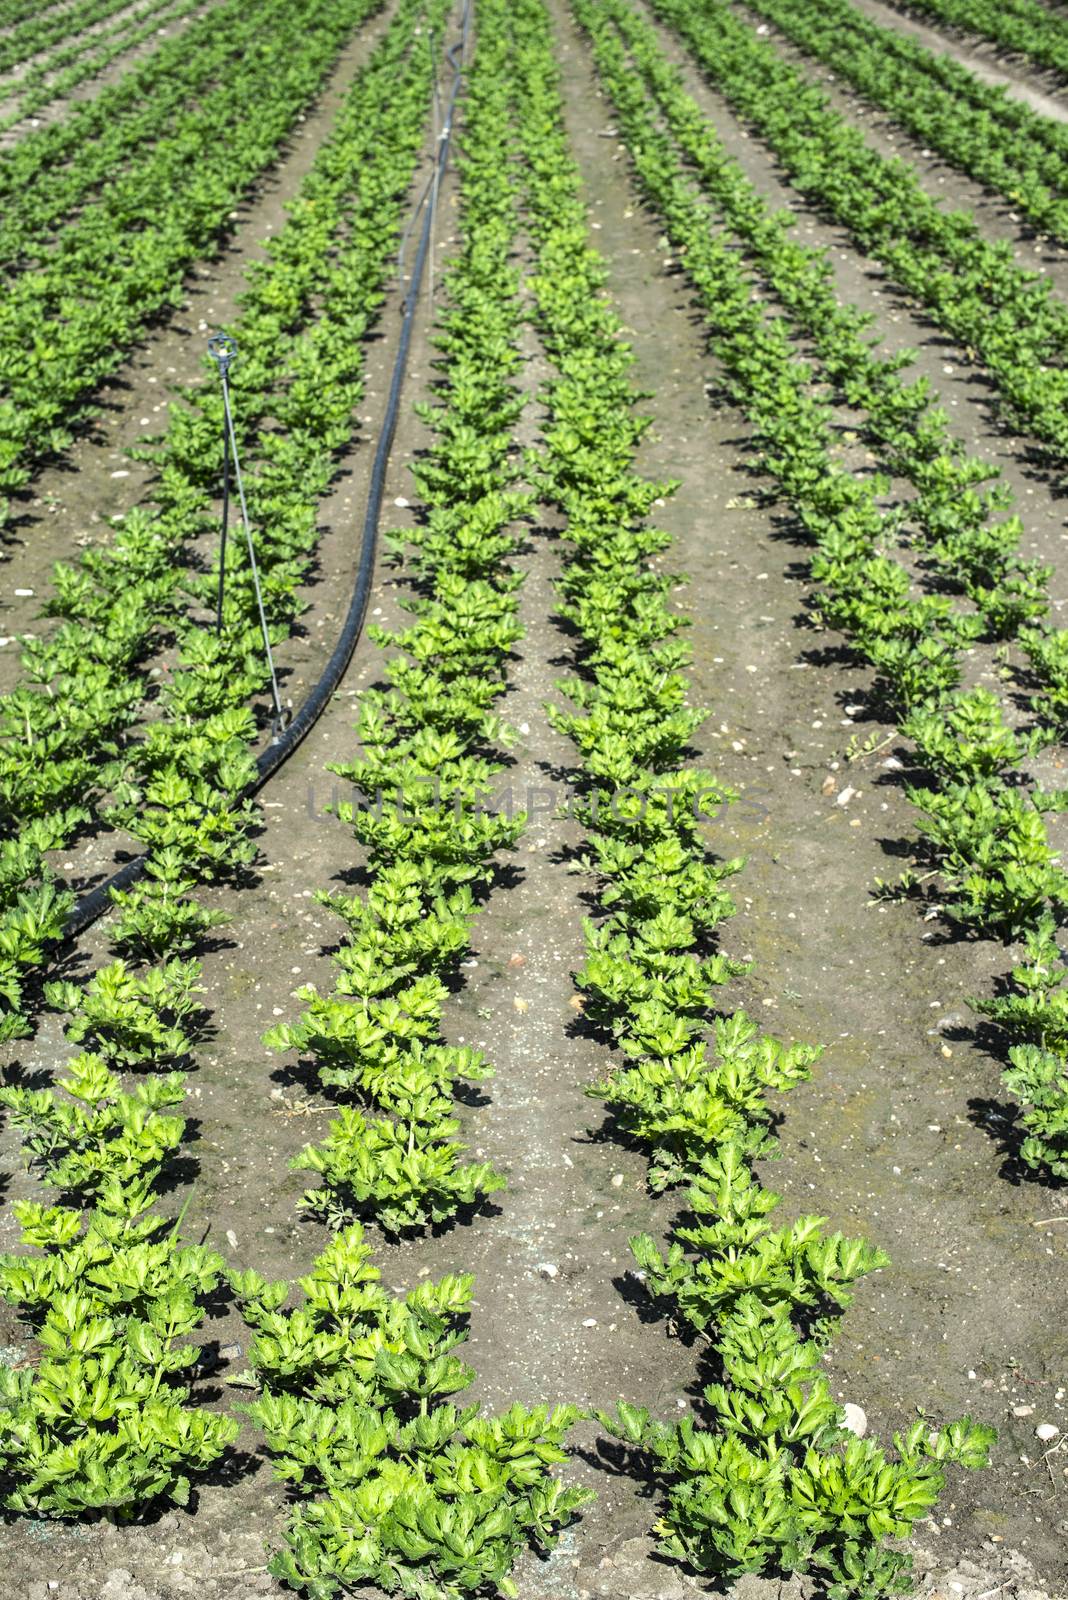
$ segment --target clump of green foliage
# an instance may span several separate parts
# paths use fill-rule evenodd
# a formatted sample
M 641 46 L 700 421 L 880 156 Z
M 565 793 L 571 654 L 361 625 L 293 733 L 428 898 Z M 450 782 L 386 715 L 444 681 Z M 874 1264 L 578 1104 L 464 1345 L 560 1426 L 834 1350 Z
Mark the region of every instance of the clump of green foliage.
M 567 1458 L 562 1441 L 580 1413 L 573 1407 L 513 1406 L 499 1418 L 482 1419 L 478 1407 L 453 1404 L 475 1376 L 457 1352 L 466 1337 L 461 1324 L 471 1300 L 473 1279 L 453 1276 L 422 1284 L 401 1300 L 383 1290 L 358 1223 L 337 1235 L 300 1283 L 301 1303 L 287 1310 L 290 1287 L 249 1272 L 232 1275 L 232 1285 L 254 1336 L 246 1380 L 262 1391 L 248 1411 L 265 1435 L 277 1475 L 300 1495 L 286 1534 L 286 1548 L 271 1559 L 272 1574 L 320 1600 L 367 1583 L 418 1600 L 449 1600 L 490 1590 L 514 1598 L 520 1593 L 509 1574 L 521 1549 L 531 1542 L 546 1546 L 591 1496 L 590 1490 L 562 1487 L 550 1470 Z

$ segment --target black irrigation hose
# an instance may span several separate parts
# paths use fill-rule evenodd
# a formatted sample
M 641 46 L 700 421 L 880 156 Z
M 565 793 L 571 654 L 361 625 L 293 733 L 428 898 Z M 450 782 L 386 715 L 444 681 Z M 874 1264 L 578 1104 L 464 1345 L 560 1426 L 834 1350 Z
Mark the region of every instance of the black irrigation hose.
M 419 293 L 429 252 L 436 210 L 433 200 L 428 204 L 409 286 L 403 304 L 403 322 L 394 362 L 386 410 L 373 461 L 355 584 L 343 630 L 321 675 L 293 720 L 256 760 L 256 778 L 234 798 L 234 804 L 256 794 L 297 749 L 326 708 L 350 662 L 363 627 L 373 576 L 379 522 L 390 455 L 395 433 Z M 143 876 L 150 858 L 148 852 L 135 858 L 77 902 L 65 924 L 60 943 L 75 939 L 111 908 L 111 891 L 124 891 Z M 448 165 L 453 117 L 462 81 L 462 54 L 467 42 L 471 0 L 464 0 L 460 42 L 445 53 L 454 75 L 445 121 L 439 137 L 434 173 L 420 205 L 430 193 L 433 197 Z

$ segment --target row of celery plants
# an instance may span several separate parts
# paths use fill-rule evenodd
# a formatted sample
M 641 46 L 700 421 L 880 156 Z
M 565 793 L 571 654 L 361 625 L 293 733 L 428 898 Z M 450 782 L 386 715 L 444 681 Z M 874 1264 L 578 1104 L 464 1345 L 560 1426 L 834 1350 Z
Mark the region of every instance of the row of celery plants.
M 128 5 L 129 0 L 76 0 L 75 4 L 41 12 L 19 23 L 0 35 L 0 74 L 9 71 L 12 67 L 45 51 L 52 45 L 69 39 L 72 35 L 105 22 Z
M 163 43 L 147 60 L 91 101 L 72 108 L 62 121 L 26 134 L 18 143 L 0 153 L 0 196 L 8 200 L 0 220 L 0 260 L 11 272 L 32 267 L 66 219 L 99 190 L 117 169 L 147 158 L 159 137 L 172 137 L 177 121 L 192 103 L 227 74 L 246 40 L 238 26 L 241 10 L 225 0 L 207 17 L 197 20 L 180 38 Z
M 203 8 L 205 0 L 150 0 L 149 4 L 132 13 L 125 9 L 111 27 L 99 30 L 87 38 L 81 37 L 60 44 L 35 61 L 9 85 L 0 84 L 0 100 L 13 102 L 11 109 L 0 118 L 0 135 L 43 108 L 69 95 L 78 87 L 104 72 L 118 58 L 131 53 L 166 29 L 180 23 Z
M 1019 975 L 1039 993 L 1039 1013 L 1025 1028 L 1016 1002 L 982 1001 L 980 1007 L 1008 1026 L 1012 1040 L 1006 1083 L 1023 1103 L 1021 1156 L 1032 1168 L 1062 1176 L 1068 1156 L 1068 1077 L 1065 1044 L 1045 1020 L 1066 976 L 1058 961 L 1050 968 L 1053 917 L 1068 903 L 1068 881 L 1048 836 L 1042 813 L 1063 807 L 1062 795 L 1022 786 L 1019 767 L 1063 731 L 1065 635 L 1023 628 L 1020 640 L 1048 685 L 1038 700 L 1038 726 L 1023 735 L 1011 732 L 998 699 L 987 690 L 958 693 L 964 652 L 978 637 L 1011 637 L 1021 621 L 1043 607 L 1045 573 L 1017 560 L 1019 522 L 987 523 L 1003 499 L 974 492 L 983 468 L 954 449 L 940 414 L 927 412 L 923 386 L 902 387 L 891 364 L 865 351 L 857 316 L 835 305 L 821 256 L 793 245 L 781 221 L 763 219 L 760 203 L 723 155 L 672 74 L 659 65 L 656 95 L 672 134 L 663 132 L 639 74 L 631 70 L 610 25 L 617 20 L 635 57 L 652 74 L 659 46 L 623 4 L 594 9 L 580 0 L 575 12 L 593 39 L 596 63 L 619 115 L 644 195 L 666 223 L 706 311 L 711 346 L 724 365 L 728 392 L 753 421 L 763 464 L 817 546 L 811 570 L 821 585 L 819 610 L 877 669 L 876 697 L 915 744 L 928 786 L 909 785 L 908 796 L 920 812 L 921 849 L 940 876 L 944 909 L 954 920 L 980 932 L 1038 937 L 1043 954 L 1031 976 Z M 920 490 L 905 512 L 918 531 L 917 544 L 941 583 L 963 588 L 978 610 L 964 613 L 943 592 L 912 597 L 910 573 L 886 551 L 898 540 L 901 513 L 879 506 L 883 481 L 853 476 L 835 461 L 833 409 L 816 385 L 823 379 L 865 413 L 865 423 L 892 465 Z M 722 208 L 802 331 L 813 339 L 824 367 L 800 359 L 788 326 L 752 296 L 752 275 L 715 226 L 715 216 L 685 177 L 674 136 L 718 208 Z
M 518 368 L 516 270 L 508 263 L 516 228 L 507 173 L 483 175 L 481 153 L 465 160 L 463 193 L 467 226 L 464 250 L 448 280 L 448 301 L 433 334 L 440 373 L 435 402 L 417 408 L 433 435 L 433 445 L 413 467 L 420 520 L 407 534 L 414 591 L 400 603 L 414 621 L 402 629 L 371 628 L 370 637 L 389 654 L 382 688 L 361 694 L 357 727 L 361 756 L 329 769 L 352 786 L 353 796 L 335 808 L 366 854 L 367 897 L 320 890 L 318 898 L 339 916 L 347 932 L 334 957 L 338 973 L 333 994 L 321 995 L 312 985 L 297 993 L 306 1006 L 297 1021 L 280 1025 L 266 1036 L 273 1048 L 300 1051 L 319 1084 L 350 1099 L 319 1145 L 306 1147 L 295 1164 L 321 1176 L 304 1203 L 334 1224 L 369 1215 L 391 1232 L 438 1222 L 478 1203 L 503 1183 L 488 1164 L 461 1163 L 452 1103 L 459 1083 L 483 1079 L 489 1070 L 479 1051 L 444 1044 L 439 1032 L 447 978 L 469 953 L 470 922 L 496 873 L 496 853 L 514 846 L 526 819 L 499 815 L 479 805 L 503 765 L 501 747 L 509 732 L 495 708 L 506 689 L 506 664 L 521 634 L 517 594 L 523 576 L 508 565 L 520 537 L 513 525 L 528 501 L 518 489 L 514 429 L 524 404 L 513 383 Z
M 60 626 L 22 646 L 25 680 L 0 703 L 0 1034 L 9 1039 L 29 1032 L 24 975 L 44 962 L 72 901 L 45 866 L 44 852 L 70 843 L 88 822 L 124 826 L 155 854 L 149 878 L 122 899 L 122 938 L 156 957 L 197 930 L 203 915 L 184 896 L 188 886 L 248 862 L 248 813 L 235 813 L 231 802 L 250 777 L 249 745 L 258 733 L 248 699 L 266 686 L 266 667 L 250 573 L 239 545 L 230 552 L 222 632 L 201 620 L 214 600 L 216 573 L 194 570 L 188 552 L 212 532 L 222 421 L 221 399 L 211 379 L 187 390 L 171 410 L 168 432 L 150 451 L 157 471 L 150 504 L 128 514 L 110 544 L 56 569 L 48 610 Z M 366 68 L 358 75 L 264 263 L 253 264 L 235 332 L 242 352 L 231 381 L 273 643 L 290 636 L 317 534 L 317 504 L 353 435 L 367 341 L 387 284 L 411 180 L 424 142 L 434 65 L 426 48 L 411 46 L 420 0 L 406 0 Z M 159 681 L 149 665 L 162 646 L 177 641 L 177 669 Z M 148 712 L 154 720 L 135 739 L 134 723 Z M 371 166 L 367 156 L 380 146 L 390 153 Z
M 56 1089 L 3 1088 L 0 1097 L 27 1131 L 25 1151 L 60 1203 L 16 1202 L 25 1252 L 0 1256 L 0 1296 L 16 1307 L 39 1351 L 35 1360 L 0 1365 L 0 1506 L 35 1517 L 107 1516 L 127 1520 L 159 1501 L 187 1502 L 192 1478 L 212 1466 L 238 1434 L 236 1422 L 190 1404 L 191 1380 L 201 1352 L 189 1340 L 205 1318 L 205 1301 L 219 1286 L 225 1263 L 213 1250 L 181 1240 L 182 1222 L 162 1215 L 158 1198 L 184 1136 L 184 1120 L 171 1112 L 181 1101 L 200 1014 L 196 960 L 173 960 L 137 976 L 120 961 L 100 970 L 84 989 L 58 984 L 49 996 L 53 1005 L 73 1011 L 66 1040 L 80 1051 L 68 1061 Z
M 40 461 L 71 443 L 73 423 L 92 412 L 92 396 L 102 381 L 115 372 L 151 318 L 181 302 L 185 275 L 196 260 L 216 249 L 241 198 L 272 161 L 353 32 L 374 7 L 375 0 L 314 0 L 296 16 L 283 0 L 254 0 L 253 5 L 233 6 L 221 20 L 212 15 L 206 40 L 228 45 L 216 74 L 179 112 L 170 131 L 105 182 L 52 237 L 33 246 L 33 267 L 15 275 L 0 307 L 0 495 L 25 486 Z
M 30 661 L 47 661 L 51 672 L 35 674 L 45 693 L 18 690 L 5 705 L 11 737 L 5 750 L 6 812 L 12 822 L 76 795 L 95 775 L 101 752 L 117 754 L 102 782 L 115 781 L 119 795 L 105 816 L 124 825 L 154 852 L 148 882 L 121 896 L 113 933 L 118 949 L 141 958 L 180 953 L 216 919 L 184 895 L 196 882 L 223 875 L 251 860 L 250 809 L 231 806 L 250 774 L 249 744 L 257 730 L 247 699 L 264 687 L 266 672 L 248 574 L 234 556 L 222 633 L 173 607 L 179 670 L 171 675 L 143 737 L 115 753 L 108 744 L 80 750 L 91 727 L 113 738 L 98 696 L 80 700 L 89 661 L 110 668 L 147 649 L 148 630 L 183 578 L 194 599 L 214 596 L 215 576 L 174 566 L 174 547 L 206 518 L 220 425 L 217 395 L 195 391 L 176 413 L 161 458 L 158 517 L 131 516 L 112 550 L 87 556 L 78 569 L 58 568 L 56 608 L 65 624 L 47 645 L 34 644 Z M 350 441 L 364 346 L 389 274 L 408 186 L 423 142 L 434 64 L 424 48 L 411 49 L 411 33 L 423 7 L 410 0 L 354 88 L 266 264 L 256 269 L 239 330 L 255 347 L 235 384 L 256 444 L 248 484 L 261 542 L 261 569 L 276 645 L 291 625 L 316 526 L 315 496 L 327 488 L 337 451 Z M 368 174 L 366 154 L 380 140 L 388 140 L 394 155 Z M 125 693 L 124 712 L 147 686 L 115 679 L 108 688 Z M 37 736 L 28 754 L 15 746 L 16 732 L 32 727 Z M 8 1036 L 28 1030 L 26 1014 L 10 1012 Z M 289 431 L 254 431 L 267 411 Z M 428 18 L 434 26 L 446 8 L 441 4 Z M 38 724 L 38 709 L 55 720 Z
M 889 277 L 925 308 L 933 321 L 991 376 L 1000 411 L 1011 425 L 1034 436 L 1059 462 L 1068 459 L 1068 369 L 1068 306 L 1054 296 L 1045 277 L 1015 265 L 1009 243 L 988 243 L 968 212 L 944 210 L 922 187 L 913 168 L 901 160 L 880 156 L 857 128 L 833 109 L 826 95 L 720 0 L 650 0 L 652 11 L 678 33 L 709 82 L 776 156 L 791 184 L 810 204 L 845 228 L 860 248 L 883 265 Z
M 393 1231 L 444 1220 L 500 1182 L 487 1168 L 456 1167 L 450 1099 L 457 1078 L 485 1076 L 477 1054 L 448 1046 L 439 1037 L 440 1002 L 467 949 L 470 921 L 493 876 L 493 854 L 515 840 L 523 821 L 492 817 L 479 803 L 496 770 L 503 728 L 495 709 L 517 638 L 514 522 L 528 501 L 516 488 L 520 301 L 513 255 L 518 229 L 510 130 L 508 17 L 488 8 L 481 13 L 460 131 L 461 253 L 449 269 L 435 332 L 439 377 L 432 403 L 418 408 L 435 440 L 415 468 L 420 520 L 405 535 L 413 581 L 411 628 L 376 636 L 390 650 L 385 689 L 364 697 L 359 728 L 365 759 L 331 768 L 355 784 L 361 801 L 338 809 L 368 853 L 367 896 L 321 895 L 341 916 L 350 934 L 337 952 L 338 983 L 328 1000 L 306 990 L 300 1022 L 273 1031 L 268 1042 L 308 1052 L 325 1087 L 357 1098 L 307 1165 L 323 1173 L 312 1207 L 342 1230 L 301 1280 L 299 1302 L 288 1308 L 292 1288 L 246 1271 L 231 1279 L 253 1334 L 248 1378 L 261 1392 L 249 1409 L 294 1500 L 283 1547 L 270 1561 L 272 1574 L 318 1600 L 367 1584 L 417 1600 L 448 1600 L 488 1591 L 517 1597 L 512 1567 L 525 1544 L 547 1545 L 589 1496 L 551 1476 L 576 1410 L 515 1405 L 493 1420 L 454 1400 L 475 1378 L 460 1354 L 473 1280 L 454 1274 L 397 1298 L 382 1290 L 356 1212 Z M 364 1107 L 387 1115 L 369 1124 Z
M 583 860 L 595 887 L 597 910 L 587 929 L 587 963 L 577 976 L 586 1018 L 622 1059 L 592 1091 L 609 1105 L 617 1133 L 649 1148 L 654 1188 L 689 1183 L 687 1206 L 665 1258 L 648 1236 L 631 1241 L 647 1285 L 702 1341 L 708 1381 L 699 1415 L 666 1426 L 626 1403 L 600 1421 L 643 1456 L 664 1497 L 657 1528 L 665 1555 L 725 1582 L 746 1572 L 811 1571 L 839 1595 L 874 1596 L 907 1588 L 909 1558 L 885 1547 L 937 1503 L 946 1464 L 983 1465 L 991 1434 L 966 1418 L 937 1432 L 922 1420 L 894 1439 L 894 1452 L 849 1432 L 820 1367 L 821 1353 L 858 1277 L 887 1263 L 878 1249 L 824 1230 L 825 1218 L 803 1217 L 780 1229 L 767 1221 L 780 1201 L 753 1174 L 754 1159 L 774 1154 L 768 1091 L 786 1089 L 805 1076 L 817 1052 L 766 1038 L 743 1012 L 716 1013 L 717 990 L 738 968 L 717 949 L 716 928 L 732 908 L 722 885 L 740 863 L 716 861 L 707 849 L 692 802 L 695 794 L 724 793 L 710 774 L 684 765 L 691 739 L 704 714 L 688 706 L 685 657 L 668 597 L 679 579 L 659 565 L 669 537 L 647 524 L 649 509 L 672 487 L 637 475 L 633 457 L 648 420 L 638 415 L 618 318 L 603 296 L 605 264 L 587 245 L 577 172 L 567 152 L 550 28 L 540 0 L 520 0 L 515 21 L 523 41 L 515 94 L 525 110 L 532 221 L 541 269 L 533 285 L 543 339 L 554 369 L 540 487 L 565 518 L 564 537 L 571 549 L 562 584 L 561 618 L 577 633 L 576 676 L 560 685 L 572 707 L 555 715 L 580 752 L 587 848 Z M 705 1035 L 714 1016 L 714 1050 Z
M 745 0 L 749 9 L 774 24 L 787 39 L 831 68 L 837 76 L 964 173 L 1005 198 L 1036 227 L 1063 242 L 1068 239 L 1068 129 L 986 83 L 950 57 L 937 54 L 915 40 L 870 19 L 848 0 L 822 0 L 818 9 L 801 12 L 780 0 Z
M 984 459 L 968 455 L 923 380 L 907 381 L 901 375 L 911 362 L 909 352 L 880 356 L 871 329 L 873 318 L 836 299 L 828 251 L 797 244 L 790 217 L 766 204 L 666 61 L 650 23 L 629 6 L 608 0 L 597 33 L 598 60 L 612 76 L 613 94 L 626 96 L 630 116 L 644 117 L 647 92 L 666 129 L 730 233 L 743 245 L 751 281 L 768 289 L 818 356 L 820 383 L 858 414 L 857 428 L 876 453 L 880 466 L 915 490 L 906 507 L 908 538 L 934 583 L 964 594 L 979 612 L 983 629 L 992 639 L 1007 640 L 1048 611 L 1048 569 L 1018 555 L 1023 526 L 1018 514 L 994 520 L 1013 506 L 1013 496 Z M 892 680 L 898 665 L 892 655 L 879 665 Z M 877 650 L 882 627 L 868 641 Z
M 978 36 L 1030 59 L 1035 65 L 1068 75 L 1068 24 L 1064 18 L 1039 0 L 892 0 L 897 8 Z
M 45 985 L 46 1003 L 70 1014 L 67 1041 L 80 1049 L 52 1090 L 11 1085 L 0 1096 L 25 1134 L 26 1157 L 64 1203 L 18 1205 L 24 1243 L 40 1253 L 6 1256 L 0 1264 L 0 1293 L 17 1307 L 45 1350 L 37 1365 L 0 1369 L 0 1501 L 9 1508 L 42 1516 L 104 1511 L 123 1518 L 162 1498 L 185 1502 L 191 1474 L 211 1466 L 237 1433 L 232 1420 L 192 1408 L 183 1373 L 198 1357 L 185 1341 L 203 1319 L 203 1301 L 217 1286 L 223 1263 L 213 1252 L 179 1244 L 179 1227 L 159 1214 L 158 1188 L 173 1178 L 185 1122 L 171 1111 L 183 1100 L 185 1075 L 200 1022 L 198 962 L 188 953 L 220 917 L 189 898 L 189 888 L 252 857 L 251 812 L 226 813 L 247 774 L 247 742 L 254 729 L 245 698 L 261 681 L 249 663 L 250 598 L 239 573 L 211 670 L 192 668 L 178 680 L 180 697 L 137 750 L 146 841 L 157 847 L 150 882 L 122 898 L 113 941 L 129 957 L 165 960 L 142 971 L 123 958 L 106 965 L 87 982 Z M 435 63 L 417 35 L 424 8 L 411 0 L 353 91 L 270 263 L 260 269 L 249 301 L 260 333 L 289 329 L 302 296 L 319 305 L 319 320 L 291 345 L 283 383 L 263 406 L 281 420 L 289 397 L 301 405 L 302 426 L 277 434 L 257 489 L 261 512 L 274 496 L 277 544 L 263 571 L 276 608 L 302 569 L 293 554 L 293 525 L 312 532 L 306 497 L 325 488 L 329 464 L 315 448 L 347 441 L 359 392 L 357 367 L 397 240 L 402 202 L 423 138 Z M 196 454 L 176 452 L 168 475 L 172 509 L 187 503 L 197 478 L 183 478 L 182 461 L 204 473 Z M 367 151 L 376 139 L 389 141 L 391 157 L 368 172 Z M 80 574 L 82 614 L 100 566 Z M 447 4 L 427 11 L 424 23 L 440 32 Z M 318 211 L 336 218 L 323 235 L 310 223 Z M 321 414 L 298 391 L 323 389 Z M 177 427 L 189 448 L 192 410 Z M 127 611 L 146 603 L 141 591 L 126 595 Z M 193 623 L 182 638 L 187 660 L 193 655 Z

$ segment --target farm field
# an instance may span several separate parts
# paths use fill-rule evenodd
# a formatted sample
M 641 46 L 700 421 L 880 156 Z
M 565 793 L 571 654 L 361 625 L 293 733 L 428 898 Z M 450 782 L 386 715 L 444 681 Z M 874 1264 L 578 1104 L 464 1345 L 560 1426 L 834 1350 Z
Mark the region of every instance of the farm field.
M 731 1593 L 743 1600 L 1068 1600 L 1068 521 L 1068 10 L 1045 0 L 227 0 L 0 0 L 0 1513 L 10 1593 L 26 1600 L 250 1600 L 256 1596 L 666 1600 Z

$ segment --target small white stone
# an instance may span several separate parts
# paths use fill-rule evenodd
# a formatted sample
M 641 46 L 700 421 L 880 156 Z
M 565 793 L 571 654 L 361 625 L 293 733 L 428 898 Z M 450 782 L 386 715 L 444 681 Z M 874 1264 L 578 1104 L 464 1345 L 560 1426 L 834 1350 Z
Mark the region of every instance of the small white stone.
M 611 1186 L 615 1188 L 622 1188 L 624 1181 L 624 1175 L 620 1173 L 615 1173 L 611 1179 Z
M 34 593 L 34 589 L 24 588 L 16 588 L 14 592 L 16 597 L 33 597 Z
M 595 1327 L 597 1323 L 595 1318 L 588 1318 L 583 1320 L 582 1327 L 589 1328 Z
M 1060 1429 L 1052 1423 L 1041 1423 L 1035 1429 L 1035 1434 L 1038 1439 L 1044 1442 L 1048 1442 L 1059 1436 Z
M 1013 1406 L 1012 1411 L 1013 1416 L 1019 1418 L 1027 1417 L 1033 1414 L 1034 1409 L 1031 1405 L 1023 1404 Z
M 845 1403 L 843 1407 L 843 1427 L 859 1438 L 863 1438 L 867 1432 L 868 1420 L 864 1411 L 860 1406 L 853 1403 Z
M 558 1268 L 555 1264 L 542 1262 L 538 1264 L 537 1270 L 541 1275 L 550 1279 L 555 1279 L 558 1275 Z
M 233 1229 L 228 1229 L 226 1232 L 226 1238 L 231 1248 L 236 1250 L 238 1247 L 238 1241 L 236 1233 Z

